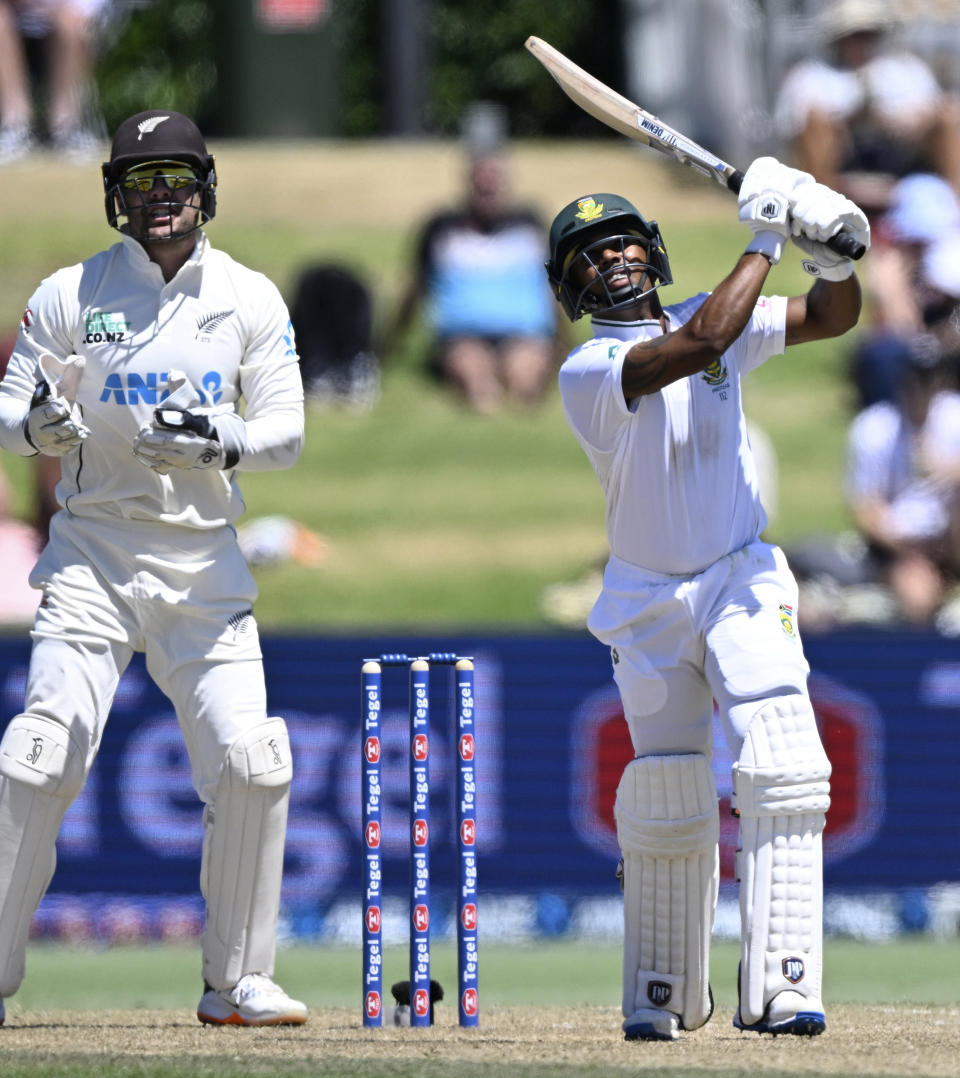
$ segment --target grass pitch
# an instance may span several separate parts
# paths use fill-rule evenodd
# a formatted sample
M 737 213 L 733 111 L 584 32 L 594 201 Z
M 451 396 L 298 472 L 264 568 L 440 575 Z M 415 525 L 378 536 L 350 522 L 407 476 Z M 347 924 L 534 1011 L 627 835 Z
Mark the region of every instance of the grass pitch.
M 28 951 L 28 978 L 17 997 L 9 1001 L 7 1025 L 0 1033 L 0 1072 L 7 1078 L 162 1078 L 311 1075 L 324 1078 L 461 1078 L 466 1075 L 526 1078 L 600 1078 L 607 1075 L 636 1074 L 674 1078 L 762 1076 L 954 1077 L 960 1044 L 960 1010 L 955 1001 L 957 944 L 918 939 L 877 946 L 829 939 L 826 947 L 828 1030 L 816 1039 L 759 1037 L 734 1030 L 736 947 L 726 942 L 714 946 L 712 978 L 718 1008 L 710 1024 L 671 1043 L 624 1043 L 620 1032 L 618 947 L 565 942 L 524 946 L 490 946 L 481 950 L 481 1025 L 474 1031 L 457 1027 L 455 957 L 451 946 L 434 947 L 434 974 L 448 990 L 432 1030 L 364 1029 L 360 1016 L 360 949 L 298 946 L 279 953 L 277 975 L 287 989 L 310 1003 L 312 1016 L 305 1028 L 244 1030 L 199 1026 L 191 1006 L 199 996 L 197 947 L 115 948 L 99 952 L 39 944 Z M 385 958 L 385 984 L 405 976 L 406 949 L 392 948 Z

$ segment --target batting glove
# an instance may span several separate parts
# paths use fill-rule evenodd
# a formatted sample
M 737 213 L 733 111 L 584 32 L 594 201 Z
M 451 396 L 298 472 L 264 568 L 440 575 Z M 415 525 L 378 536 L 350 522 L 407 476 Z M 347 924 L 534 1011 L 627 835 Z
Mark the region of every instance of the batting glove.
M 810 275 L 830 281 L 843 281 L 853 274 L 853 261 L 826 246 L 827 241 L 841 230 L 849 232 L 868 249 L 870 244 L 870 225 L 863 211 L 852 201 L 823 184 L 813 184 L 799 190 L 791 213 L 791 227 L 793 242 L 808 256 L 802 260 L 802 267 Z
M 62 457 L 76 449 L 92 432 L 83 424 L 81 413 L 77 405 L 60 391 L 71 387 L 74 392 L 84 365 L 81 357 L 71 357 L 65 361 L 60 361 L 45 353 L 39 364 L 39 376 L 24 425 L 24 434 L 29 444 L 42 455 Z M 69 387 L 64 382 L 69 381 Z
M 772 157 L 759 157 L 747 169 L 738 194 L 739 217 L 755 234 L 746 251 L 763 253 L 773 265 L 780 260 L 784 244 L 790 235 L 789 212 L 796 192 L 804 186 L 815 182 L 812 175 L 784 165 Z
M 738 196 L 741 203 L 751 200 L 765 190 L 775 190 L 785 194 L 792 203 L 793 193 L 803 186 L 815 183 L 814 177 L 809 173 L 786 166 L 773 157 L 768 156 L 755 159 L 747 169 Z
M 785 242 L 790 238 L 789 204 L 787 198 L 781 193 L 775 190 L 764 190 L 751 199 L 742 203 L 740 207 L 739 219 L 753 231 L 754 237 L 746 249 L 746 253 L 757 252 L 764 254 L 773 266 L 779 261 Z
M 158 473 L 166 475 L 173 469 L 227 469 L 235 467 L 246 447 L 245 425 L 242 418 L 232 413 L 226 413 L 218 417 L 178 408 L 160 407 L 155 410 L 153 422 L 139 431 L 133 443 L 133 454 L 139 461 Z

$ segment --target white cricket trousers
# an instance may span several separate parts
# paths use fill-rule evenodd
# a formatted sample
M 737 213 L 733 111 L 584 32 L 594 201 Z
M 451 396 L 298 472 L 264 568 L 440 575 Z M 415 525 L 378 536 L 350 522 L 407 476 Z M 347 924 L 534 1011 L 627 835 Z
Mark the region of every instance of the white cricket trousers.
M 266 695 L 258 630 L 251 611 L 257 588 L 230 526 L 210 531 L 123 519 L 108 523 L 71 516 L 63 510 L 52 518 L 50 539 L 29 580 L 44 592 L 33 630 L 34 647 L 28 676 L 26 710 L 36 709 L 65 725 L 87 753 L 87 770 L 95 757 L 119 680 L 136 650 L 145 653 L 147 672 L 172 703 L 187 746 L 195 789 L 204 804 L 212 800 L 226 751 L 250 726 L 266 718 Z
M 588 629 L 611 649 L 614 678 L 618 687 L 636 756 L 698 754 L 712 758 L 713 704 L 716 700 L 730 752 L 737 760 L 749 724 L 763 700 L 793 693 L 805 694 L 809 667 L 803 652 L 797 624 L 797 586 L 781 549 L 758 540 L 691 576 L 672 576 L 650 572 L 612 556 L 605 570 L 603 589 L 588 619 Z
M 134 652 L 144 651 L 149 674 L 173 704 L 190 758 L 193 784 L 203 804 L 212 806 L 230 748 L 267 722 L 265 686 L 258 632 L 251 608 L 257 589 L 230 527 L 209 531 L 119 519 L 109 522 L 77 518 L 62 510 L 52 519 L 50 540 L 29 579 L 44 592 L 35 622 L 24 712 L 13 719 L 3 744 L 18 744 L 14 728 L 25 730 L 28 750 L 31 724 L 42 730 L 62 730 L 61 744 L 69 746 L 69 778 L 60 797 L 44 797 L 0 775 L 0 948 L 0 995 L 13 994 L 20 982 L 30 918 L 46 889 L 55 864 L 54 841 L 64 812 L 78 793 L 99 750 L 118 683 Z M 263 883 L 275 919 L 282 867 L 283 827 L 274 828 L 271 878 Z M 271 963 L 272 939 L 267 939 L 262 967 Z M 34 867 L 24 864 L 27 849 Z

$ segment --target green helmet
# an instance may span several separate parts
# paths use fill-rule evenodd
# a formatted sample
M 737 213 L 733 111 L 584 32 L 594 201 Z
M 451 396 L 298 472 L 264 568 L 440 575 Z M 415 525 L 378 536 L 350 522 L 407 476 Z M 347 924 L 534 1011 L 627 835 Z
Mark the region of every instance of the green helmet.
M 644 294 L 645 288 L 634 285 L 613 291 L 608 288 L 603 274 L 598 275 L 604 294 L 598 295 L 591 283 L 583 284 L 574 278 L 574 268 L 594 265 L 588 250 L 600 240 L 614 241 L 624 248 L 640 239 L 647 252 L 647 262 L 634 265 L 645 272 L 643 283 L 650 281 L 652 289 L 673 283 L 666 251 L 656 222 L 646 220 L 628 200 L 613 194 L 597 194 L 579 198 L 562 209 L 552 223 L 549 235 L 550 260 L 546 264 L 547 275 L 558 300 L 571 320 L 578 320 L 584 313 L 613 309 L 634 303 Z

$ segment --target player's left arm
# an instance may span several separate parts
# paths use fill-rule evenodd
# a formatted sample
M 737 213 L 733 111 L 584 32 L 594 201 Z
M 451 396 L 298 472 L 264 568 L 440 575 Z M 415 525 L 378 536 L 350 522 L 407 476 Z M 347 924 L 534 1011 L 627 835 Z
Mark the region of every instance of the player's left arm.
M 804 254 L 802 265 L 805 271 L 817 280 L 806 295 L 790 298 L 787 307 L 785 342 L 790 345 L 839 336 L 851 329 L 858 322 L 862 301 L 861 288 L 850 259 L 836 253 L 827 246 L 827 241 L 839 231 L 846 230 L 867 247 L 870 243 L 870 228 L 865 214 L 853 201 L 820 183 L 810 183 L 796 189 L 791 214 L 792 241 Z
M 262 307 L 251 331 L 239 373 L 241 393 L 244 401 L 245 450 L 239 462 L 240 471 L 258 471 L 288 468 L 296 462 L 303 448 L 305 420 L 304 415 L 304 392 L 293 326 L 285 304 L 278 290 L 264 277 L 258 293 Z

